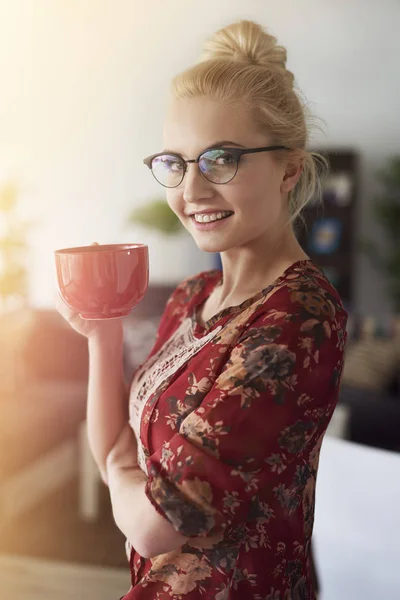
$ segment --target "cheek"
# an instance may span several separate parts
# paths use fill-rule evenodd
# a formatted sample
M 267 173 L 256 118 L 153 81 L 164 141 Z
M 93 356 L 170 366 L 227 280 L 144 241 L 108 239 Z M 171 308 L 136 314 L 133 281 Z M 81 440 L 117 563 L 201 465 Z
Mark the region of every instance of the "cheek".
M 166 196 L 167 202 L 170 208 L 175 212 L 179 212 L 179 209 L 183 202 L 183 199 L 180 198 L 180 194 L 175 191 L 171 189 L 170 189 L 166 192 Z
M 252 180 L 248 180 L 247 185 L 242 188 L 242 193 L 237 203 L 243 216 L 250 219 L 256 228 L 260 225 L 260 227 L 272 224 L 278 220 L 281 214 L 282 208 L 282 198 L 280 192 L 280 186 L 275 179 L 269 179 L 264 175 L 260 177 L 259 173 Z
M 262 194 L 268 197 L 273 197 L 275 198 L 280 196 L 280 189 L 281 179 L 277 170 L 272 168 L 267 164 L 265 169 L 258 169 L 253 175 L 252 179 L 253 185 L 255 190 L 258 190 L 259 194 Z

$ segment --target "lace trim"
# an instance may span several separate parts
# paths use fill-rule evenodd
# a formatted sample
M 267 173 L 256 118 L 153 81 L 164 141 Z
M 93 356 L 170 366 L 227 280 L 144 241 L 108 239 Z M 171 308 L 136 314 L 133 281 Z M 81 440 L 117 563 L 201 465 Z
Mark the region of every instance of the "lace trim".
M 133 548 L 131 543 L 127 537 L 125 540 L 125 551 L 128 561 L 129 563 L 130 561 L 131 554 L 132 548 Z
M 129 406 L 130 424 L 134 431 L 138 442 L 138 462 L 142 470 L 147 474 L 144 451 L 140 439 L 140 427 L 143 411 L 149 399 L 163 383 L 167 381 L 198 352 L 220 332 L 222 326 L 217 327 L 199 339 L 194 336 L 191 317 L 186 317 L 176 331 L 153 356 L 148 359 L 136 372 L 132 381 Z

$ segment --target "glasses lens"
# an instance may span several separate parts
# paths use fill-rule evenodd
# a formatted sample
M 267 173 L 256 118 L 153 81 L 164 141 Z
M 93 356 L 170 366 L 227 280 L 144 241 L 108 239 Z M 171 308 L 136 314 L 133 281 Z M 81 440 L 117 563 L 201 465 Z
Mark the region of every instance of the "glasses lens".
M 203 154 L 199 161 L 199 167 L 202 173 L 210 182 L 217 183 L 227 183 L 234 177 L 237 171 L 237 161 L 235 156 L 227 150 L 216 149 L 207 151 Z
M 184 163 L 177 156 L 166 154 L 164 155 L 159 155 L 152 160 L 152 172 L 154 176 L 160 184 L 166 187 L 175 187 L 179 185 L 183 178 L 184 174 Z

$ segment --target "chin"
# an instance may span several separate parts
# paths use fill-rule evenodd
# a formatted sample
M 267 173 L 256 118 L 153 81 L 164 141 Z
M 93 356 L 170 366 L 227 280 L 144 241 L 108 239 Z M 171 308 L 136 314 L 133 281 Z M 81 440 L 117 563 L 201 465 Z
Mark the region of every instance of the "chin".
M 221 252 L 221 248 L 219 245 L 215 244 L 200 244 L 195 240 L 197 246 L 201 251 L 209 253 L 217 253 Z
M 209 253 L 220 253 L 230 249 L 232 246 L 230 245 L 220 243 L 222 242 L 207 240 L 198 240 L 194 235 L 193 237 L 195 242 L 198 248 L 203 251 Z

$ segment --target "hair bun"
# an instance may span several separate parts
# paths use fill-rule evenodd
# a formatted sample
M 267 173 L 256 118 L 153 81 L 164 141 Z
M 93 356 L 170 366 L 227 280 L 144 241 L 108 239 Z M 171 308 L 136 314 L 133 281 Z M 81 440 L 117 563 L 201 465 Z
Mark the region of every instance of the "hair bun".
M 241 20 L 217 31 L 203 46 L 203 51 L 202 60 L 213 60 L 220 59 L 232 60 L 265 67 L 286 70 L 286 64 L 287 54 L 285 48 L 277 44 L 277 39 L 273 36 L 267 33 L 262 26 L 252 21 L 245 20 Z

